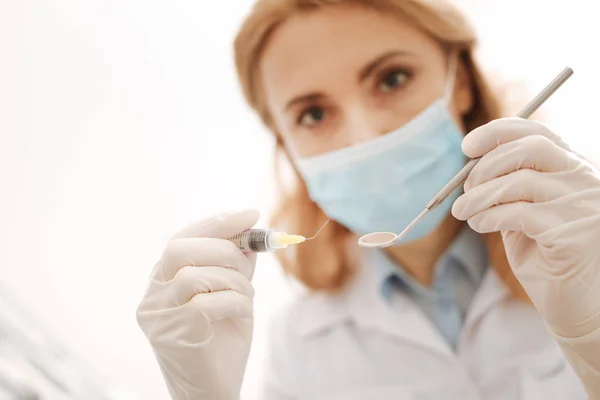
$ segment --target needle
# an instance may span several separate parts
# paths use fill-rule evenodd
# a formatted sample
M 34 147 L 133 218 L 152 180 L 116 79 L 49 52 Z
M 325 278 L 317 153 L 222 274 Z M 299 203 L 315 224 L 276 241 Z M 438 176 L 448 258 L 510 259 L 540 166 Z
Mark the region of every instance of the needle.
M 306 239 L 305 241 L 311 240 L 316 238 L 330 221 L 328 218 L 327 220 L 312 237 Z

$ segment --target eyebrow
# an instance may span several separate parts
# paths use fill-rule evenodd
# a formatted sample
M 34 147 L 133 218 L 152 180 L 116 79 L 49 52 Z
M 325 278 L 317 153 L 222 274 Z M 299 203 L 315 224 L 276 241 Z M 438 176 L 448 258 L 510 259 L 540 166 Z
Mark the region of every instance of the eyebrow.
M 301 103 L 309 102 L 313 102 L 323 97 L 322 93 L 315 92 L 304 95 L 295 98 L 288 102 L 285 108 L 285 110 L 289 110 L 290 108 L 296 104 Z
M 400 51 L 396 50 L 394 51 L 389 51 L 379 56 L 374 60 L 365 66 L 361 71 L 359 75 L 359 82 L 363 81 L 371 75 L 375 69 L 385 62 L 391 58 L 398 56 L 409 55 L 413 54 L 406 51 Z
M 391 58 L 398 56 L 405 55 L 410 55 L 413 54 L 405 51 L 397 51 L 389 51 L 379 56 L 364 67 L 361 70 L 358 77 L 358 81 L 361 82 L 368 78 L 379 66 Z M 313 102 L 323 97 L 323 94 L 319 92 L 314 92 L 296 97 L 289 101 L 284 109 L 287 110 L 296 104 L 300 103 L 309 102 Z

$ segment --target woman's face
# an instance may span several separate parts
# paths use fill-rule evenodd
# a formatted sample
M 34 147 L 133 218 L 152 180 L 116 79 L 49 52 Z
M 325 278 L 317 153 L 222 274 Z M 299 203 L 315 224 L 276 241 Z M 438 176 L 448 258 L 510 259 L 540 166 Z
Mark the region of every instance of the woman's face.
M 304 157 L 316 155 L 364 142 L 389 132 L 401 126 L 443 95 L 447 77 L 448 57 L 436 41 L 403 20 L 367 8 L 356 6 L 329 6 L 313 12 L 294 16 L 277 29 L 267 45 L 261 60 L 260 71 L 268 107 L 277 129 L 283 136 L 285 142 L 299 156 Z M 460 116 L 471 107 L 472 98 L 464 72 L 459 68 L 450 110 L 460 125 Z

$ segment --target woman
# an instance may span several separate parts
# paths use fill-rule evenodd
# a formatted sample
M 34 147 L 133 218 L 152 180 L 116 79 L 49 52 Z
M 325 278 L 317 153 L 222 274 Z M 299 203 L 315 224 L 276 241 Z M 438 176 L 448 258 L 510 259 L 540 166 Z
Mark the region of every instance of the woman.
M 237 69 L 247 101 L 276 136 L 278 153 L 292 165 L 298 179 L 281 186 L 281 201 L 273 226 L 287 231 L 310 234 L 328 217 L 335 221 L 315 240 L 277 254 L 284 268 L 311 290 L 274 321 L 263 399 L 547 399 L 600 398 L 600 274 L 600 175 L 551 131 L 537 122 L 502 117 L 501 102 L 474 60 L 475 34 L 459 13 L 445 2 L 417 0 L 259 0 L 235 41 Z M 186 228 L 173 238 L 154 270 L 148 290 L 138 309 L 138 320 L 152 344 L 174 399 L 237 399 L 251 341 L 254 256 L 245 256 L 226 239 L 254 225 L 259 215 L 251 210 L 217 216 Z M 383 251 L 361 251 L 356 244 L 357 236 L 374 231 L 400 231 L 463 164 L 466 157 L 483 157 L 460 191 L 420 223 L 404 240 Z

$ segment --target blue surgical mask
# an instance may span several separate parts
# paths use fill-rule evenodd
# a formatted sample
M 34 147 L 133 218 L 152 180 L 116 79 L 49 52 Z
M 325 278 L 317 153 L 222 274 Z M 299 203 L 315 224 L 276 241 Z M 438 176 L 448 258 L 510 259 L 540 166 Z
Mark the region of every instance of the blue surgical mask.
M 359 235 L 380 231 L 399 233 L 423 210 L 428 202 L 463 166 L 466 160 L 461 149 L 463 134 L 454 121 L 448 109 L 448 101 L 452 92 L 455 70 L 452 61 L 444 97 L 437 100 L 414 118 L 398 129 L 370 141 L 320 155 L 306 158 L 295 158 L 296 165 L 306 183 L 310 197 L 331 218 Z M 461 193 L 457 190 L 437 208 L 426 215 L 399 243 L 414 241 L 431 233 L 448 215 L 454 202 Z

